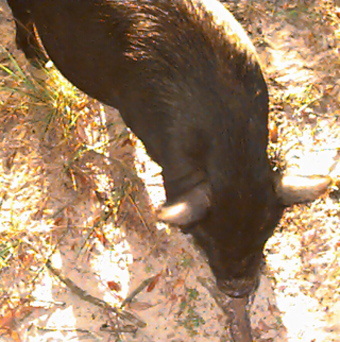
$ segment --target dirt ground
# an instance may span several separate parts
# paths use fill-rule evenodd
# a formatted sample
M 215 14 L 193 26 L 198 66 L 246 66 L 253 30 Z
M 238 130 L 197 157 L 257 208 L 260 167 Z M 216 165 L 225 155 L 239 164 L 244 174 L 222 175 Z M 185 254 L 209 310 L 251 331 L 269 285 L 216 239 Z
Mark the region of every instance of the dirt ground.
M 0 123 L 0 341 L 66 341 L 211 342 L 230 341 L 225 316 L 202 281 L 213 277 L 203 255 L 194 245 L 190 237 L 155 220 L 155 210 L 164 200 L 161 169 L 148 158 L 141 143 L 125 128 L 116 110 L 104 106 L 78 92 L 58 76 L 47 76 L 30 67 L 14 42 L 14 24 L 5 0 L 0 1 Z M 327 195 L 311 204 L 295 206 L 287 210 L 275 232 L 266 245 L 266 267 L 261 278 L 261 284 L 252 301 L 250 310 L 254 340 L 261 342 L 340 342 L 339 247 L 340 204 L 339 200 L 340 100 L 339 66 L 340 10 L 332 1 L 229 1 L 229 7 L 252 37 L 260 57 L 271 93 L 271 143 L 268 151 L 273 160 L 291 170 L 298 169 L 300 174 L 330 174 L 335 181 Z M 103 301 L 116 308 L 117 312 L 103 308 Z M 45 83 L 31 81 L 30 71 Z M 46 87 L 53 88 L 53 96 L 43 93 Z M 54 268 L 50 269 L 46 263 L 50 258 Z

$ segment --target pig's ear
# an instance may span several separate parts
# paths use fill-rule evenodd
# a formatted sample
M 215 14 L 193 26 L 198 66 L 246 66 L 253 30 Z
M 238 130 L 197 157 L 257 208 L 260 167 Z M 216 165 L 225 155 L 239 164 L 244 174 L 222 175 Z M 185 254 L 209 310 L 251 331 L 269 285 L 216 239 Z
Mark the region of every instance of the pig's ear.
M 288 206 L 299 203 L 304 203 L 313 201 L 327 191 L 328 188 L 332 181 L 329 176 L 310 176 L 290 175 L 286 175 L 277 180 L 276 187 L 276 192 L 279 197 L 281 201 L 284 205 Z
M 200 184 L 191 190 L 181 196 L 173 203 L 169 205 L 164 205 L 158 213 L 159 220 L 172 224 L 175 224 L 181 226 L 186 226 L 202 219 L 206 215 L 207 211 L 210 206 L 210 191 L 209 187 L 205 184 Z

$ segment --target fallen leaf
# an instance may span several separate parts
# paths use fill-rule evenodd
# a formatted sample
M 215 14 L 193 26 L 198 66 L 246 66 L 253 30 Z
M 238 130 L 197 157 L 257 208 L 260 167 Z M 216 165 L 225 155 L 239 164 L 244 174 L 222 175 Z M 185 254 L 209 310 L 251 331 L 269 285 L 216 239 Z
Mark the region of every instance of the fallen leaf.
M 267 332 L 272 329 L 271 328 L 271 327 L 267 325 L 264 321 L 264 320 L 261 319 L 258 323 L 258 325 L 262 332 Z
M 113 291 L 117 291 L 115 292 L 121 291 L 121 284 L 118 283 L 114 281 L 108 281 L 107 284 L 110 290 Z
M 273 122 L 272 121 L 269 125 L 269 138 L 272 143 L 277 143 L 278 141 L 278 129 L 277 125 Z
M 6 168 L 9 170 L 12 168 L 16 154 L 17 154 L 17 151 L 14 151 L 9 157 L 5 159 L 5 163 L 4 163 Z
M 108 241 L 104 233 L 100 232 L 97 230 L 95 230 L 94 235 L 102 244 L 104 246 L 106 246 L 108 243 Z
M 8 335 L 14 342 L 21 342 L 21 340 L 19 334 L 15 331 L 11 329 L 7 328 L 0 327 L 0 336 Z
M 160 273 L 156 275 L 153 279 L 148 286 L 146 290 L 147 292 L 151 292 L 155 287 L 159 280 L 162 273 Z
M 175 288 L 178 287 L 182 287 L 184 285 L 185 281 L 183 278 L 178 278 L 175 283 L 173 287 Z
M 129 304 L 129 308 L 133 310 L 140 311 L 146 310 L 153 306 L 153 305 L 150 304 L 145 302 L 132 302 Z

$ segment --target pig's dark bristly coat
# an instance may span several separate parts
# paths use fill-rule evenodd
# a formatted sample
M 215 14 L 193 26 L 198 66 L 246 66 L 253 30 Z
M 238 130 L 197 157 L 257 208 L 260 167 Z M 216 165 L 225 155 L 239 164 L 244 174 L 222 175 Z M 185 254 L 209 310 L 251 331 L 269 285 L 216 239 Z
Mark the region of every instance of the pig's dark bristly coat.
M 166 221 L 179 224 L 192 233 L 205 251 L 221 288 L 231 295 L 240 296 L 248 294 L 255 286 L 264 243 L 271 234 L 284 209 L 275 191 L 274 174 L 270 167 L 266 152 L 267 144 L 268 92 L 252 44 L 238 23 L 218 1 L 210 0 L 86 0 L 8 0 L 17 21 L 17 42 L 29 59 L 42 58 L 29 23 L 34 22 L 46 50 L 57 67 L 70 81 L 94 98 L 119 109 L 125 122 L 144 143 L 150 156 L 162 166 L 167 199 L 167 204 L 160 216 Z M 181 214 L 173 214 L 178 204 Z M 26 25 L 27 31 L 19 30 Z

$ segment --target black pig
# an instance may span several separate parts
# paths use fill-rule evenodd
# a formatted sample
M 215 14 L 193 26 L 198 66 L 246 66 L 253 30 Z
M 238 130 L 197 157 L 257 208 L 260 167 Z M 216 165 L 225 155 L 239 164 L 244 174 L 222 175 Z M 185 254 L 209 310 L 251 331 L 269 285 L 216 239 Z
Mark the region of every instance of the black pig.
M 268 92 L 253 45 L 240 25 L 218 0 L 8 0 L 16 20 L 18 45 L 32 61 L 44 59 L 44 55 L 34 34 L 33 23 L 49 56 L 65 77 L 86 93 L 104 103 L 118 108 L 125 122 L 144 143 L 149 154 L 162 168 L 167 201 L 159 213 L 159 219 L 181 226 L 185 232 L 190 232 L 205 251 L 219 285 L 224 292 L 235 297 L 247 296 L 256 286 L 262 255 L 263 246 L 279 221 L 285 206 L 314 199 L 327 189 L 329 178 L 284 177 L 274 174 L 266 154 L 268 131 Z M 298 180 L 299 184 L 291 184 L 291 179 Z

